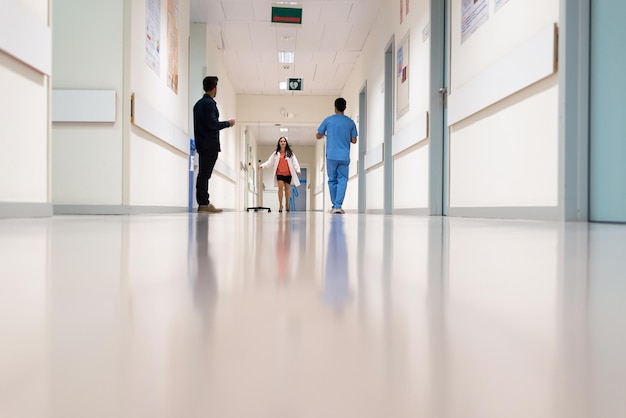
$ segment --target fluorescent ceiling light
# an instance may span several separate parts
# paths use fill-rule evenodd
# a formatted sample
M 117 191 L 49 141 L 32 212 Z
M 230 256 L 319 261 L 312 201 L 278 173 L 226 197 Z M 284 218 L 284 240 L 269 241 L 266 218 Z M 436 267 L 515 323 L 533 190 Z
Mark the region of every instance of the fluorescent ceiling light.
M 290 130 L 287 128 L 280 128 L 280 132 L 287 132 Z
M 280 51 L 279 50 L 278 55 L 279 62 L 284 64 L 287 63 L 294 63 L 294 52 L 292 51 Z

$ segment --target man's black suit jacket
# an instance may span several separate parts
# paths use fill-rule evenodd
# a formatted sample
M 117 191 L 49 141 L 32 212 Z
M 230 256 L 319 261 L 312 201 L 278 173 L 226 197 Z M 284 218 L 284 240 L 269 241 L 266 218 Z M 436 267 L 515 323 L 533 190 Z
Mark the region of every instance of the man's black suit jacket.
M 230 127 L 229 121 L 219 121 L 219 112 L 215 100 L 206 93 L 193 107 L 194 132 L 196 148 L 199 153 L 208 152 L 221 152 L 219 136 L 219 130 Z

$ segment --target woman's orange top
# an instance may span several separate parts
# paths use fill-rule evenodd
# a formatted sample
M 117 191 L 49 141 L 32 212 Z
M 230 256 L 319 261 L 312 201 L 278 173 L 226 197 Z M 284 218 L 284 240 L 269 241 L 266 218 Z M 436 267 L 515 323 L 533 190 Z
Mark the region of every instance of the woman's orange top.
M 290 172 L 287 160 L 285 158 L 285 153 L 281 151 L 279 161 L 276 173 L 278 175 L 282 175 L 287 176 L 291 175 Z

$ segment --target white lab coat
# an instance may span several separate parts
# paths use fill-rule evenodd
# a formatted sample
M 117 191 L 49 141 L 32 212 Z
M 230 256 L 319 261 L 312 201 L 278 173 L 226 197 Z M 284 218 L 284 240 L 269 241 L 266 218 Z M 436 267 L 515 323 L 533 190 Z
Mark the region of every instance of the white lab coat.
M 298 176 L 299 171 L 300 173 L 300 167 L 296 155 L 292 151 L 292 156 L 286 158 L 291 176 L 292 176 L 291 185 L 295 186 L 299 186 L 300 182 Z M 276 172 L 280 158 L 280 152 L 274 151 L 269 157 L 267 161 L 261 164 L 262 168 L 272 165 L 274 172 L 274 186 L 277 186 Z

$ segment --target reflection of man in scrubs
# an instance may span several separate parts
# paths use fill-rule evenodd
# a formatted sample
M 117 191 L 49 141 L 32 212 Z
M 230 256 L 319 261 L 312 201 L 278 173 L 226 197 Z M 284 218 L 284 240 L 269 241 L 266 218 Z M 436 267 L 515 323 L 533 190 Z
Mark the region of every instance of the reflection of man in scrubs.
M 325 300 L 339 311 L 343 308 L 349 297 L 348 266 L 347 248 L 346 241 L 343 229 L 343 217 L 339 216 L 334 216 L 330 218 L 331 226 L 328 240 L 325 276 Z

